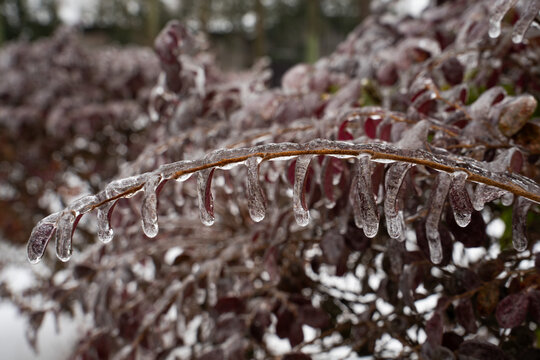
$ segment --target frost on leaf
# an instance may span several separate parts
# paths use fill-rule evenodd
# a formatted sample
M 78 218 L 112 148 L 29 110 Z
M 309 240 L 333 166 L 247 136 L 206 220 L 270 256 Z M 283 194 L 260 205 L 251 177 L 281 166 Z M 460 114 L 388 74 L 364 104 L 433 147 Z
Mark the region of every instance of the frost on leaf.
M 504 328 L 513 328 L 519 326 L 525 319 L 528 310 L 529 300 L 525 292 L 519 292 L 508 296 L 501 300 L 497 306 L 495 314 L 499 325 Z
M 215 168 L 209 168 L 200 171 L 197 175 L 197 190 L 199 209 L 200 217 L 203 224 L 209 226 L 213 224 L 215 219 L 214 216 L 214 208 L 213 197 L 211 191 L 211 187 L 212 179 L 214 172 Z
M 57 227 L 56 223 L 61 213 L 59 212 L 50 215 L 40 221 L 33 229 L 28 242 L 27 249 L 27 253 L 28 259 L 33 265 L 39 262 L 43 256 L 46 248 L 48 244 L 55 232 Z
M 297 157 L 294 174 L 293 197 L 293 209 L 296 222 L 301 226 L 308 226 L 310 217 L 308 207 L 306 203 L 306 174 L 312 157 L 311 154 Z
M 251 157 L 246 160 L 247 172 L 247 192 L 248 208 L 251 219 L 255 222 L 259 222 L 263 220 L 265 216 L 266 211 L 266 207 L 263 192 L 260 185 L 259 178 L 259 158 Z
M 408 163 L 397 163 L 390 165 L 390 166 L 385 175 L 385 187 L 384 210 L 386 219 L 387 229 L 389 236 L 395 239 L 403 239 L 403 216 L 402 212 L 398 207 L 398 194 L 402 183 L 408 170 L 410 169 L 412 165 Z

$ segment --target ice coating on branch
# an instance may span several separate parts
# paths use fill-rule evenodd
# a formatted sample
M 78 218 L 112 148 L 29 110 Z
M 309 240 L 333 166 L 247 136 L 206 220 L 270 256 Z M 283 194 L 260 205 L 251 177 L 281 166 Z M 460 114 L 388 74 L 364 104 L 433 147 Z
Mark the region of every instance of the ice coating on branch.
M 96 196 L 92 195 L 88 195 L 80 198 L 71 203 L 68 207 L 68 209 L 74 212 L 78 215 L 79 214 L 84 214 L 92 210 L 92 207 L 98 203 L 98 199 Z
M 429 206 L 426 218 L 426 235 L 429 247 L 431 261 L 435 264 L 439 264 L 442 260 L 443 256 L 440 234 L 438 228 L 441 215 L 450 186 L 452 182 L 452 177 L 446 173 L 439 173 L 436 178 L 435 182 L 435 186 L 429 200 Z
M 512 40 L 515 43 L 521 43 L 524 37 L 526 32 L 538 14 L 540 10 L 540 0 L 530 0 L 527 8 L 524 12 L 520 14 L 521 16 L 513 29 Z
M 501 22 L 506 13 L 516 4 L 517 0 L 498 0 L 496 4 L 493 7 L 493 9 L 490 15 L 489 28 L 489 36 L 492 38 L 496 38 L 500 35 L 501 29 Z
M 56 237 L 56 254 L 59 259 L 64 262 L 68 261 L 71 257 L 72 253 L 72 239 L 73 229 L 76 217 L 74 213 L 68 210 L 61 214 L 57 224 Z
M 154 176 L 147 180 L 144 186 L 144 196 L 142 202 L 141 208 L 142 226 L 145 235 L 151 238 L 155 237 L 158 233 L 159 229 L 158 225 L 157 202 L 157 189 L 161 179 L 159 176 Z
M 136 187 L 145 183 L 147 176 L 143 175 L 135 176 L 126 178 L 115 180 L 108 184 L 105 190 L 106 194 L 109 198 L 122 194 Z M 121 197 L 129 198 L 135 195 L 139 190 L 126 194 Z
M 369 157 L 365 155 L 360 157 L 355 164 L 356 168 L 356 174 L 353 185 L 354 186 L 353 195 L 354 196 L 353 203 L 354 218 L 357 226 L 363 229 L 365 236 L 371 238 L 375 237 L 378 231 L 379 223 L 379 216 L 372 188 L 371 179 L 371 165 Z
M 526 235 L 526 227 L 527 213 L 532 203 L 528 200 L 522 197 L 517 197 L 513 207 L 512 230 L 512 234 L 513 244 L 514 248 L 518 251 L 522 251 L 526 250 L 528 241 Z
M 310 218 L 309 214 L 309 210 L 306 204 L 305 195 L 305 183 L 307 171 L 312 157 L 311 155 L 304 155 L 298 157 L 296 161 L 294 178 L 293 195 L 293 210 L 296 221 L 300 226 L 307 226 Z
M 451 174 L 452 180 L 448 194 L 449 199 L 456 223 L 461 227 L 466 227 L 470 223 L 473 207 L 465 187 L 468 174 L 462 171 L 457 171 Z
M 27 249 L 27 255 L 28 259 L 32 264 L 36 264 L 40 261 L 44 254 L 46 248 L 50 240 L 54 234 L 57 226 L 56 224 L 59 217 L 61 213 L 57 212 L 50 215 L 39 221 L 33 229 L 28 242 Z
M 403 239 L 403 217 L 402 213 L 398 208 L 398 193 L 404 178 L 407 172 L 411 167 L 412 165 L 408 163 L 395 163 L 390 166 L 385 175 L 385 190 L 384 209 L 387 226 L 387 230 L 390 237 L 396 239 Z
M 263 220 L 265 216 L 266 210 L 265 202 L 264 197 L 259 181 L 259 169 L 258 165 L 261 158 L 251 157 L 246 160 L 247 172 L 248 172 L 247 183 L 247 192 L 248 208 L 251 219 L 255 222 L 259 222 Z
M 211 188 L 212 178 L 214 172 L 214 168 L 208 168 L 200 171 L 197 175 L 197 190 L 199 209 L 200 216 L 201 220 L 204 225 L 210 226 L 215 222 L 214 214 L 214 210 L 213 197 L 211 192 Z

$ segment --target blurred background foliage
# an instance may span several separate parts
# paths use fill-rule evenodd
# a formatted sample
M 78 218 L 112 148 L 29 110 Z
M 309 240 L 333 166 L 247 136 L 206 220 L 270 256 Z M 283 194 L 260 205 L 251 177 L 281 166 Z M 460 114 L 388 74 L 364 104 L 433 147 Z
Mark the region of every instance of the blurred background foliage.
M 219 63 L 226 69 L 244 68 L 252 64 L 255 58 L 269 56 L 278 75 L 292 65 L 302 61 L 313 62 L 321 56 L 329 54 L 334 48 L 369 12 L 371 0 L 0 0 L 0 44 L 8 41 L 25 39 L 30 40 L 51 35 L 58 26 L 65 24 L 77 26 L 86 36 L 88 42 L 101 43 L 113 42 L 122 44 L 131 43 L 151 45 L 156 35 L 166 22 L 172 19 L 178 19 L 196 31 L 206 34 Z

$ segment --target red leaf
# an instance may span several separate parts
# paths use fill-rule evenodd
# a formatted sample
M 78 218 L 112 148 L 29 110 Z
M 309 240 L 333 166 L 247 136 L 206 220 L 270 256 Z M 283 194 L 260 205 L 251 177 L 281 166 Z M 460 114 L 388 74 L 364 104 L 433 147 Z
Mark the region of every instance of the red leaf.
M 383 119 L 374 119 L 370 117 L 365 121 L 364 125 L 364 129 L 366 134 L 369 138 L 374 139 L 376 138 L 376 131 L 379 124 L 382 120 Z
M 529 300 L 526 293 L 522 292 L 508 295 L 508 296 L 501 300 L 497 306 L 495 315 L 500 326 L 504 328 L 513 328 L 519 326 L 525 319 L 528 310 Z
M 349 120 L 344 120 L 346 121 L 343 121 L 338 130 L 338 140 L 345 141 L 352 140 L 353 138 L 352 134 L 346 130 Z
M 469 298 L 461 300 L 455 310 L 457 322 L 465 328 L 468 333 L 475 333 L 478 329 L 476 324 L 476 320 L 473 307 L 471 302 Z
M 432 316 L 427 322 L 425 328 L 426 333 L 428 342 L 433 345 L 439 345 L 442 343 L 443 329 L 443 320 L 442 316 L 439 312 L 435 312 Z

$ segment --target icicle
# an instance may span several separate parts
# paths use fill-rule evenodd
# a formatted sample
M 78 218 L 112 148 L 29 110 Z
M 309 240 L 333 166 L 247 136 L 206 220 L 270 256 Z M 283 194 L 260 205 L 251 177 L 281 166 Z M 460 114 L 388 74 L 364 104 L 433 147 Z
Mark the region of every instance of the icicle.
M 465 187 L 466 181 L 468 176 L 466 172 L 461 171 L 457 171 L 451 174 L 452 178 L 453 178 L 448 195 L 456 223 L 461 227 L 466 227 L 470 223 L 473 207 Z
M 157 195 L 156 191 L 160 182 L 161 178 L 160 176 L 154 176 L 147 180 L 144 186 L 144 195 L 141 208 L 142 226 L 144 232 L 147 237 L 151 238 L 155 237 L 158 233 L 159 229 L 158 225 L 157 202 Z
M 210 168 L 199 171 L 197 175 L 197 188 L 199 208 L 200 216 L 201 220 L 204 225 L 210 226 L 215 222 L 214 213 L 214 208 L 213 199 L 211 191 L 212 176 L 214 172 L 214 168 Z
M 529 0 L 529 4 L 526 10 L 522 13 L 520 18 L 514 27 L 512 37 L 512 41 L 517 44 L 522 42 L 526 32 L 536 17 L 539 13 L 540 9 L 540 0 Z
M 397 198 L 400 187 L 407 172 L 412 165 L 408 163 L 395 163 L 390 166 L 386 173 L 385 180 L 385 191 L 384 208 L 387 226 L 387 229 L 389 236 L 395 239 L 403 239 L 403 217 L 402 212 L 398 210 Z
M 371 183 L 371 165 L 369 156 L 360 156 L 356 164 L 356 169 L 357 175 L 355 179 L 355 187 L 354 194 L 355 198 L 353 204 L 354 216 L 356 225 L 360 228 L 362 228 L 365 235 L 370 238 L 375 237 L 378 231 L 379 223 L 379 217 Z
M 489 26 L 489 36 L 492 38 L 496 38 L 500 35 L 501 29 L 501 22 L 506 13 L 516 4 L 517 0 L 500 0 L 493 6 L 493 10 L 490 17 Z
M 259 181 L 259 170 L 258 165 L 261 159 L 259 158 L 251 157 L 247 159 L 246 163 L 248 175 L 247 180 L 247 192 L 248 206 L 249 212 L 251 219 L 255 222 L 259 222 L 265 218 L 266 207 L 264 201 L 264 197 Z
M 517 197 L 513 208 L 512 231 L 513 244 L 514 248 L 518 251 L 522 251 L 526 250 L 527 246 L 526 229 L 526 225 L 527 213 L 532 203 L 525 198 L 521 197 Z
M 56 230 L 57 225 L 56 224 L 59 217 L 61 213 L 57 212 L 48 216 L 40 221 L 38 223 L 33 229 L 28 242 L 27 249 L 27 255 L 28 259 L 32 264 L 36 264 L 40 261 L 44 254 L 46 248 L 50 240 L 54 234 Z
M 309 222 L 310 217 L 308 208 L 306 204 L 305 195 L 305 180 L 307 172 L 312 156 L 310 155 L 304 155 L 298 157 L 296 161 L 294 180 L 293 195 L 293 209 L 296 221 L 301 226 L 307 226 Z
M 450 186 L 452 182 L 452 177 L 445 173 L 439 173 L 436 178 L 435 183 L 435 187 L 430 197 L 428 211 L 426 219 L 426 236 L 428 240 L 431 261 L 435 264 L 439 264 L 442 260 L 443 255 L 440 234 L 438 228 L 441 215 Z
M 57 224 L 56 237 L 56 254 L 59 259 L 64 262 L 68 261 L 72 254 L 72 234 L 76 216 L 73 212 L 68 210 L 61 214 Z
M 476 187 L 473 197 L 473 208 L 478 211 L 483 210 L 485 204 L 499 198 L 504 195 L 506 191 L 495 187 L 480 183 Z

